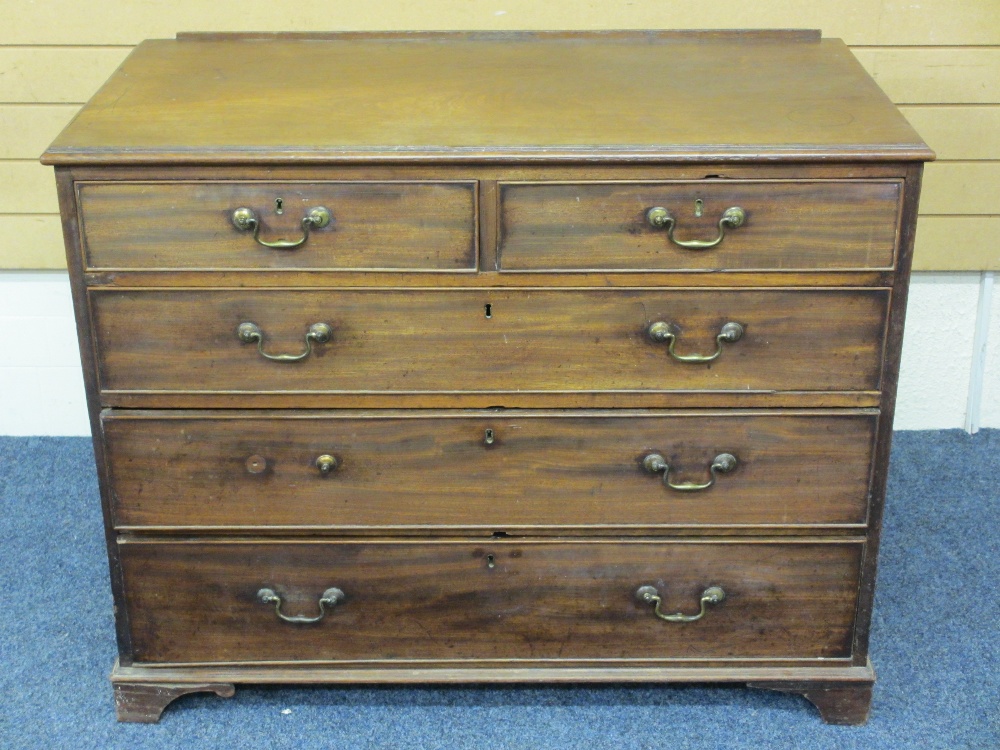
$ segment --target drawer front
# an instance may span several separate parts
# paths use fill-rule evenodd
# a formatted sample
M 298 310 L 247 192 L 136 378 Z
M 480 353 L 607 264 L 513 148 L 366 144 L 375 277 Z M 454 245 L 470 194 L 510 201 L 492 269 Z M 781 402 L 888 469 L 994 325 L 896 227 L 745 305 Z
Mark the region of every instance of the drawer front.
M 101 388 L 106 391 L 286 393 L 483 393 L 619 391 L 873 391 L 879 387 L 888 290 L 461 290 L 91 290 L 90 294 L 96 334 Z M 674 358 L 667 339 L 654 340 L 649 333 L 654 322 L 673 333 Z M 743 335 L 737 340 L 719 340 L 731 327 L 726 323 L 738 323 Z M 317 344 L 316 324 L 329 326 L 329 341 Z M 708 363 L 678 361 L 677 357 L 710 356 L 719 355 Z M 306 356 L 295 362 L 272 361 L 265 356 Z M 242 323 L 252 323 L 257 333 L 241 339 Z
M 495 530 L 534 526 L 789 525 L 865 523 L 876 414 L 807 415 L 588 413 L 458 413 L 424 417 L 414 414 L 294 413 L 262 417 L 252 413 L 112 414 L 104 416 L 104 435 L 113 488 L 114 518 L 118 527 L 474 527 Z M 662 455 L 670 470 L 644 467 L 646 457 Z M 729 453 L 736 462 L 727 472 L 716 457 Z
M 190 662 L 291 660 L 504 659 L 837 658 L 850 656 L 862 543 L 643 542 L 639 543 L 549 542 L 484 540 L 476 542 L 167 542 L 119 541 L 134 656 L 138 662 Z M 652 604 L 637 600 L 640 586 L 652 586 L 662 599 L 662 613 L 698 614 L 701 594 L 711 586 L 722 587 L 726 598 L 716 604 L 706 604 L 704 617 L 694 622 L 667 622 L 656 617 Z M 336 587 L 344 596 L 316 623 L 288 623 L 277 617 L 275 601 L 260 602 L 259 591 L 269 588 L 280 600 L 280 612 L 289 617 L 317 617 L 324 591 Z
M 587 270 L 811 270 L 889 269 L 894 263 L 902 190 L 901 181 L 752 181 L 712 180 L 680 182 L 513 183 L 501 184 L 499 268 L 506 271 Z M 721 241 L 714 248 L 684 248 L 677 243 L 711 242 L 720 237 L 720 220 L 728 208 L 742 208 L 746 218 L 741 227 L 727 221 Z M 654 226 L 647 217 L 652 208 L 663 208 L 673 220 L 671 241 L 668 224 Z
M 477 265 L 476 182 L 275 182 L 83 183 L 78 186 L 86 262 L 89 269 L 309 269 L 474 271 Z M 249 208 L 258 221 L 260 242 L 297 241 L 304 237 L 302 220 L 316 207 L 328 208 L 330 219 L 326 226 L 311 225 L 306 240 L 297 248 L 270 248 L 255 240 L 253 228 L 239 229 L 232 220 L 235 209 Z M 277 213 L 277 200 L 281 200 L 281 214 Z

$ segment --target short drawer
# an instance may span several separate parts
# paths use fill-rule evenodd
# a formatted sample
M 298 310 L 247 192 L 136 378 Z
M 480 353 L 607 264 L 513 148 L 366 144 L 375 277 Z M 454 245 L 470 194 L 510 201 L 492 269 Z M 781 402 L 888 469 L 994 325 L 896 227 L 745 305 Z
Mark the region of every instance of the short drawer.
M 897 180 L 757 180 L 707 180 L 675 182 L 502 183 L 500 187 L 499 269 L 508 271 L 587 270 L 704 270 L 765 271 L 885 269 L 894 267 L 903 184 Z M 738 209 L 743 215 L 742 225 L 736 218 L 728 209 Z
M 811 290 L 501 290 L 123 290 L 90 289 L 101 389 L 107 392 L 281 393 L 307 395 L 323 393 L 551 393 L 609 391 L 871 391 L 879 388 L 888 289 Z
M 385 662 L 416 660 L 498 660 L 732 659 L 749 658 L 809 659 L 850 657 L 863 544 L 855 542 L 558 542 L 484 539 L 479 541 L 408 542 L 248 541 L 219 542 L 122 540 L 119 544 L 132 646 L 136 662 L 234 662 L 310 660 Z M 660 613 L 703 617 L 678 623 L 657 618 L 654 601 L 639 597 L 640 588 L 661 598 Z
M 517 412 L 359 413 L 149 412 L 111 412 L 103 416 L 103 432 L 111 478 L 114 521 L 119 528 L 165 527 L 179 529 L 295 527 L 322 528 L 481 528 L 492 532 L 541 527 L 785 526 L 864 525 L 877 413 Z M 655 456 L 661 456 L 667 468 L 657 466 Z
M 221 182 L 201 181 L 140 183 L 120 182 L 86 182 L 77 184 L 85 262 L 88 269 L 128 269 L 247 270 L 276 269 L 474 271 L 477 265 L 476 182 Z M 326 209 L 329 221 L 303 222 L 316 209 Z M 297 247 L 267 247 L 263 243 L 299 243 Z M 244 222 L 238 227 L 233 216 L 238 209 L 248 209 L 239 215 Z M 257 224 L 245 222 L 251 215 Z

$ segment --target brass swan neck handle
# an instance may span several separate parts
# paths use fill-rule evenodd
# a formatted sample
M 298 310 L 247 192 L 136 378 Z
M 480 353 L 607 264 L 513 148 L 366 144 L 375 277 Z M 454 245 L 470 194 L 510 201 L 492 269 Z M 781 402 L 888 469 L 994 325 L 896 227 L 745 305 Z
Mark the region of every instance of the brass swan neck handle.
M 304 359 L 312 353 L 312 346 L 313 342 L 324 344 L 331 340 L 333 332 L 332 327 L 326 323 L 316 323 L 311 325 L 305 335 L 306 348 L 302 353 L 295 355 L 288 354 L 276 355 L 265 352 L 263 348 L 263 330 L 253 322 L 244 322 L 239 325 L 237 332 L 239 340 L 244 343 L 256 343 L 259 354 L 268 360 L 280 362 L 296 362 Z
M 275 613 L 282 621 L 294 624 L 308 624 L 318 622 L 324 618 L 329 608 L 333 608 L 337 604 L 345 599 L 344 592 L 338 588 L 332 587 L 324 591 L 318 602 L 319 614 L 313 617 L 285 615 L 281 610 L 282 604 L 282 598 L 271 588 L 262 588 L 257 592 L 256 599 L 263 604 L 274 604 Z
M 240 231 L 252 231 L 254 240 L 261 246 L 273 249 L 288 250 L 297 248 L 305 244 L 309 237 L 310 228 L 322 228 L 328 226 L 332 218 L 331 212 L 326 208 L 321 206 L 310 209 L 301 221 L 303 236 L 297 240 L 284 240 L 266 241 L 260 238 L 261 223 L 259 218 L 252 208 L 244 207 L 236 208 L 231 217 L 232 224 Z
M 676 353 L 675 348 L 679 334 L 675 325 L 666 322 L 658 321 L 651 324 L 647 330 L 647 334 L 652 341 L 659 343 L 668 343 L 668 354 L 677 361 L 685 363 L 707 363 L 719 358 L 722 353 L 724 343 L 735 343 L 743 337 L 745 330 L 741 324 L 731 321 L 724 324 L 716 337 L 716 348 L 713 354 L 707 355 L 696 354 L 684 355 Z
M 656 588 L 650 585 L 645 585 L 638 588 L 635 595 L 640 602 L 655 605 L 654 610 L 655 615 L 664 621 L 679 623 L 687 623 L 697 621 L 703 618 L 706 614 L 708 605 L 714 605 L 723 601 L 726 596 L 725 591 L 719 586 L 710 586 L 703 591 L 700 597 L 700 611 L 694 615 L 686 615 L 682 613 L 666 614 L 661 611 L 662 600 Z
M 657 206 L 649 209 L 646 215 L 648 223 L 655 228 L 665 228 L 668 240 L 679 247 L 692 250 L 704 250 L 716 247 L 724 240 L 727 228 L 736 229 L 744 225 L 747 217 L 744 209 L 737 206 L 726 209 L 718 223 L 718 236 L 712 240 L 679 240 L 674 237 L 674 233 L 677 223 L 675 219 L 666 208 Z
M 662 473 L 664 486 L 677 491 L 699 491 L 707 489 L 714 485 L 719 474 L 729 473 L 737 467 L 738 461 L 734 455 L 729 453 L 721 453 L 715 457 L 709 467 L 710 477 L 708 481 L 703 483 L 693 482 L 686 482 L 674 483 L 670 481 L 671 468 L 663 455 L 656 453 L 651 453 L 643 459 L 643 468 L 648 472 L 653 474 Z

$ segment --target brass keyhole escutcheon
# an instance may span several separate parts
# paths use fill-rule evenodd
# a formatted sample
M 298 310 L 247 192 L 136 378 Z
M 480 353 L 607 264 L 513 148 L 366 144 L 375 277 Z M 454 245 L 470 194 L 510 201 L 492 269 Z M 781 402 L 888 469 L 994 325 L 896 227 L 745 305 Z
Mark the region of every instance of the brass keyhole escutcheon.
M 280 215 L 283 214 L 283 198 L 275 198 L 275 213 Z
M 495 556 L 492 554 L 487 554 L 486 559 L 487 566 L 490 570 L 495 568 Z
M 488 446 L 493 445 L 496 439 L 495 434 L 493 429 L 487 428 L 484 434 L 484 444 Z

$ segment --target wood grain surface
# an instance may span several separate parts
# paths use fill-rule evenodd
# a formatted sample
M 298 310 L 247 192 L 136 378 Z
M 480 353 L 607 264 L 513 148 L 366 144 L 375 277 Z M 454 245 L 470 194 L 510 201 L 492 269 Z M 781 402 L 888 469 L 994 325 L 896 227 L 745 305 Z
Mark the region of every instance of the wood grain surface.
M 176 163 L 423 159 L 498 160 L 606 158 L 756 160 L 764 149 L 768 158 L 928 159 L 931 153 L 840 40 L 804 41 L 704 35 L 689 37 L 640 33 L 630 35 L 568 34 L 541 39 L 530 34 L 473 38 L 405 35 L 397 39 L 359 36 L 303 42 L 290 39 L 147 41 L 140 44 L 43 156 L 46 163 Z
M 477 254 L 475 181 L 427 183 L 399 182 L 266 182 L 237 183 L 192 181 L 165 183 L 78 183 L 87 268 L 168 269 L 358 269 L 475 270 Z M 313 207 L 327 207 L 333 217 L 327 227 L 312 230 L 307 241 L 299 249 L 283 250 L 263 247 L 254 241 L 251 231 L 239 231 L 230 220 L 235 208 L 251 208 L 262 223 L 260 238 L 265 241 L 296 240 L 302 237 L 301 221 Z M 276 200 L 282 201 L 282 214 L 276 212 Z
M 716 269 L 720 270 L 875 269 L 893 267 L 902 186 L 900 181 L 854 181 L 740 182 L 722 179 L 680 183 L 616 183 L 549 184 L 543 183 L 500 184 L 500 270 L 673 270 Z M 703 251 L 681 248 L 669 240 L 664 229 L 650 226 L 645 214 L 653 207 L 665 207 L 677 223 L 673 236 L 679 241 L 716 239 L 722 214 L 730 207 L 742 207 L 748 216 L 743 227 L 728 229 L 720 245 Z
M 580 392 L 622 389 L 644 391 L 865 390 L 878 389 L 888 293 L 881 290 L 495 290 L 229 290 L 119 291 L 90 289 L 102 388 L 117 391 L 233 391 L 251 393 L 297 392 L 307 407 L 309 392 Z M 712 354 L 722 325 L 732 320 L 745 326 L 745 334 L 710 364 L 681 363 L 668 356 L 666 344 L 651 341 L 646 329 L 657 320 L 678 326 L 677 354 Z M 245 321 L 260 326 L 267 354 L 303 353 L 306 330 L 318 321 L 332 325 L 333 337 L 300 362 L 272 362 L 261 356 L 255 345 L 240 342 L 236 329 Z
M 499 530 L 538 526 L 605 527 L 711 525 L 719 526 L 864 524 L 876 418 L 874 413 L 841 412 L 812 414 L 586 412 L 466 413 L 374 412 L 205 413 L 192 411 L 169 414 L 114 412 L 104 415 L 103 433 L 112 480 L 116 526 L 129 528 L 170 527 L 179 529 L 296 527 L 356 529 L 366 527 L 472 527 Z M 708 482 L 708 467 L 720 452 L 736 455 L 739 466 L 705 491 L 683 492 L 666 488 L 660 476 L 644 471 L 641 460 L 654 451 L 668 458 L 672 482 Z M 337 458 L 338 467 L 326 476 L 317 469 L 315 460 L 326 453 Z
M 352 543 L 332 542 L 146 542 L 123 540 L 120 546 L 136 662 L 243 662 L 312 659 L 383 661 L 420 658 L 475 659 L 767 658 L 833 658 L 849 656 L 857 596 L 856 581 L 862 548 L 861 543 L 553 542 L 510 540 L 432 543 L 420 542 Z M 636 601 L 635 592 L 642 585 L 654 585 L 662 595 L 664 612 L 697 613 L 700 594 L 708 585 L 722 586 L 727 597 L 693 624 L 658 620 L 650 605 Z M 318 614 L 318 599 L 330 586 L 340 588 L 347 597 L 320 622 L 303 626 L 280 621 L 273 606 L 257 601 L 258 589 L 271 588 L 283 599 L 283 614 L 310 617 Z
M 115 675 L 128 718 L 150 719 L 176 694 L 248 681 L 594 680 L 747 680 L 804 693 L 834 721 L 863 721 L 873 678 L 867 646 L 921 163 L 934 157 L 840 42 L 805 33 L 560 32 L 552 34 L 389 34 L 204 36 L 143 43 L 44 156 L 57 167 L 62 224 L 73 283 L 109 549 L 120 662 Z M 292 253 L 261 249 L 229 222 L 240 204 L 261 215 L 264 239 L 293 238 L 304 210 L 326 204 L 335 222 Z M 643 222 L 651 205 L 665 205 L 678 220 L 678 239 L 713 237 L 721 210 L 740 204 L 749 220 L 706 254 L 681 250 Z M 710 363 L 678 363 L 646 333 L 653 321 L 671 324 L 679 355 L 711 354 L 724 323 L 739 322 L 746 332 Z M 641 466 L 651 451 L 665 455 L 673 482 L 705 482 L 713 457 L 732 452 L 738 466 L 708 489 L 680 494 Z M 694 623 L 666 623 L 634 595 L 644 583 L 656 587 L 666 612 L 695 613 L 706 586 L 722 586 L 727 597 Z M 299 362 L 272 362 L 236 334 L 245 321 L 261 327 L 264 353 L 299 355 L 309 325 L 327 322 L 334 333 Z M 0 162 L 11 185 L 0 197 L 19 212 L 40 204 L 38 170 Z M 347 596 L 316 624 L 287 623 L 256 595 L 265 586 L 278 592 L 285 615 L 315 617 L 323 590 L 338 586 Z M 937 211 L 980 210 L 992 193 L 965 202 L 945 190 L 932 197 Z M 990 174 L 990 167 L 939 169 L 949 185 Z M 315 467 L 321 453 L 337 458 L 328 477 Z

